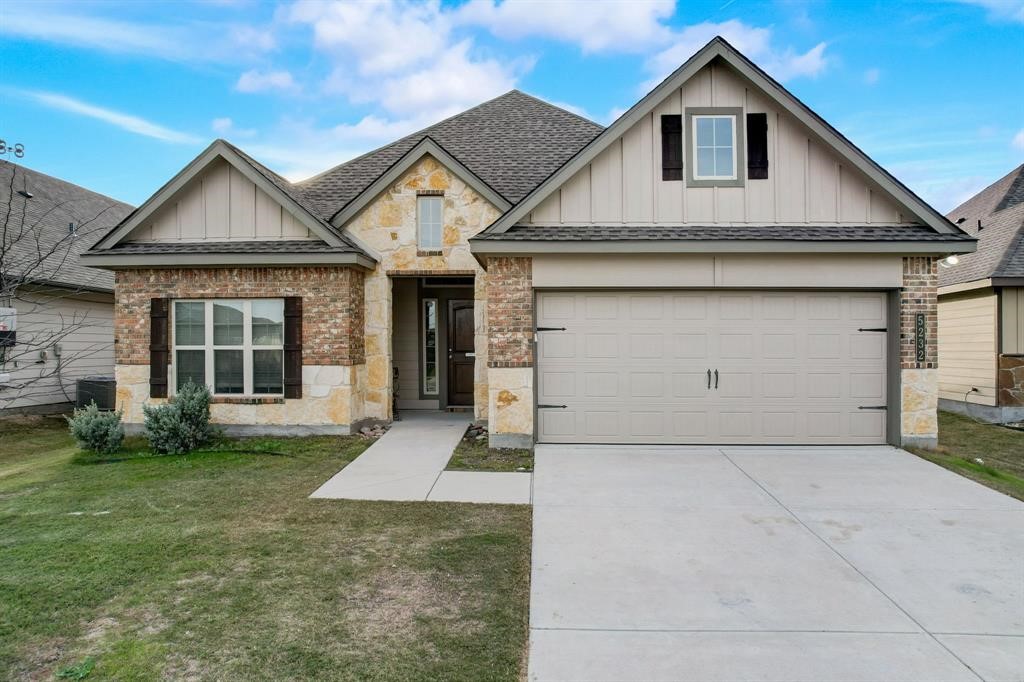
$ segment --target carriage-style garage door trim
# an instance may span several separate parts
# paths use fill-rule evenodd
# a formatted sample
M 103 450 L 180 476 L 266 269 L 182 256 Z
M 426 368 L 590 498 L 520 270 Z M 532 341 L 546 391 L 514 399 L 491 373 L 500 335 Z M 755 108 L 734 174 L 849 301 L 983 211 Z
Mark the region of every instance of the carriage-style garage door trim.
M 537 327 L 554 329 L 538 332 L 537 395 L 538 408 L 537 435 L 540 443 L 885 444 L 887 391 L 887 332 L 888 294 L 880 291 L 538 291 L 537 296 Z

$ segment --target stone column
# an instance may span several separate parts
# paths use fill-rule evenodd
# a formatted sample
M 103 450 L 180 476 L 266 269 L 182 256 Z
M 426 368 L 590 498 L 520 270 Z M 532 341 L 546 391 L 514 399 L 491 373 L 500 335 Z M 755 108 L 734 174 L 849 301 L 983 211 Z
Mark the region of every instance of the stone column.
M 488 360 L 488 404 L 489 446 L 500 448 L 532 448 L 534 439 L 534 354 L 533 350 L 534 322 L 532 277 L 532 259 L 520 257 L 497 257 L 488 259 L 487 287 Z
M 362 393 L 364 417 L 375 420 L 389 421 L 392 416 L 392 359 L 391 355 L 392 313 L 392 293 L 391 280 L 387 275 L 383 267 L 379 265 L 376 270 L 365 277 L 365 344 L 366 368 L 365 389 Z
M 900 293 L 901 433 L 900 444 L 931 448 L 937 447 L 938 429 L 937 415 L 938 393 L 937 332 L 937 260 L 932 257 L 904 257 L 903 262 L 903 286 Z M 918 314 L 924 315 L 925 342 L 919 354 Z

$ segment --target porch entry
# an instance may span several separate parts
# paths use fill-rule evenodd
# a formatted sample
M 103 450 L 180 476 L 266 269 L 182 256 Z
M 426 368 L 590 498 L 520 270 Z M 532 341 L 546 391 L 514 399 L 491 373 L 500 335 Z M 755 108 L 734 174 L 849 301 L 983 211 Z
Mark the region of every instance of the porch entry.
M 441 409 L 456 407 L 473 408 L 475 363 L 474 278 L 470 276 L 396 277 L 392 277 L 393 320 L 392 353 L 398 410 Z

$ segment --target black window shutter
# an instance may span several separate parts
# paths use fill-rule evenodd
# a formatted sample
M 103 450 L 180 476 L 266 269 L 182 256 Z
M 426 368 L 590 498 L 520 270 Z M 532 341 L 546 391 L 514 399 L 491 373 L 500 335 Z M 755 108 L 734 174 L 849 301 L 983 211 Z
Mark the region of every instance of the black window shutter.
M 151 298 L 150 322 L 151 337 L 150 346 L 150 398 L 166 398 L 168 393 L 169 327 L 169 299 L 161 298 Z
M 285 297 L 284 313 L 284 398 L 289 399 L 297 399 L 302 397 L 302 297 Z
M 682 120 L 681 115 L 661 115 L 662 151 L 662 159 L 663 181 L 675 181 L 682 180 L 683 163 Z
M 768 179 L 768 173 L 767 113 L 748 113 L 746 118 L 747 160 L 748 167 L 747 172 L 748 179 Z

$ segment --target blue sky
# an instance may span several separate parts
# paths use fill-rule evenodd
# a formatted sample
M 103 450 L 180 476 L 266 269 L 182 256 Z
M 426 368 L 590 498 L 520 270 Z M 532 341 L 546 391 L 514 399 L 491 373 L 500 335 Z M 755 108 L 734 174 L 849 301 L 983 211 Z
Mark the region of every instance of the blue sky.
M 714 35 L 722 34 L 874 158 L 942 211 L 948 210 L 1024 161 L 1024 0 L 974 0 L 911 2 L 861 0 L 842 2 L 716 0 L 712 2 L 530 2 L 486 0 L 416 3 L 393 0 L 342 3 L 215 0 L 176 2 L 0 2 L 0 139 L 26 145 L 25 165 L 129 202 L 140 204 L 216 137 L 225 137 L 290 179 L 301 179 L 515 87 L 607 124 Z

